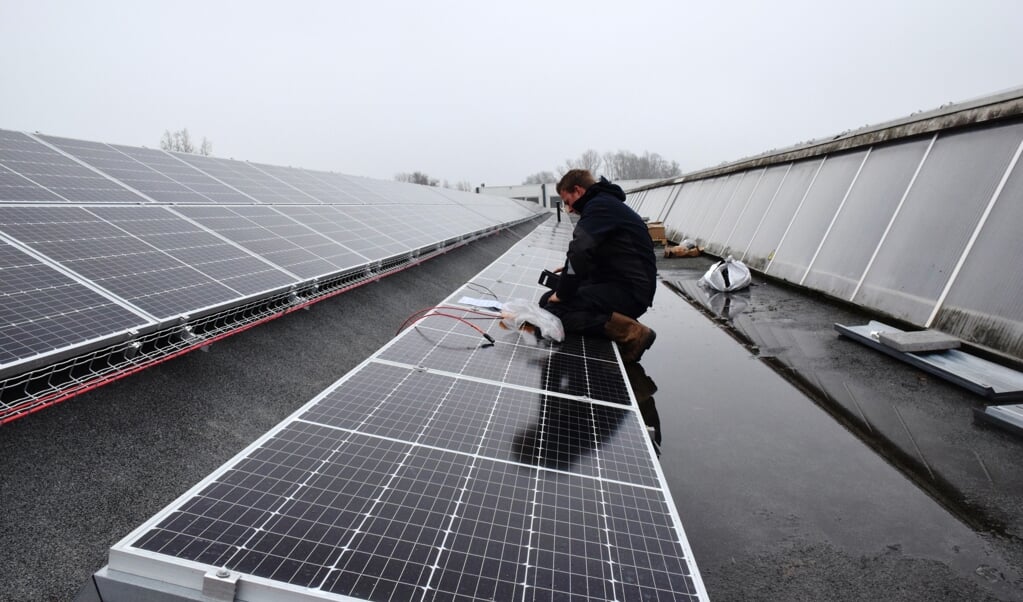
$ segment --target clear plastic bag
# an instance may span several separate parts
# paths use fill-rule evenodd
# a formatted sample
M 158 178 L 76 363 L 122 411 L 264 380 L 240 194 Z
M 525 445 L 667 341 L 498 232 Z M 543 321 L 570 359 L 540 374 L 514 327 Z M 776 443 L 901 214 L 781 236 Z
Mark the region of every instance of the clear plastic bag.
M 522 338 L 535 345 L 539 338 L 562 342 L 565 336 L 563 325 L 558 317 L 539 306 L 536 302 L 519 299 L 512 299 L 502 303 L 501 318 L 501 326 L 518 332 Z
M 750 284 L 751 276 L 749 269 L 745 264 L 728 256 L 725 260 L 715 263 L 700 279 L 699 284 L 722 292 L 728 292 L 738 290 L 746 287 Z

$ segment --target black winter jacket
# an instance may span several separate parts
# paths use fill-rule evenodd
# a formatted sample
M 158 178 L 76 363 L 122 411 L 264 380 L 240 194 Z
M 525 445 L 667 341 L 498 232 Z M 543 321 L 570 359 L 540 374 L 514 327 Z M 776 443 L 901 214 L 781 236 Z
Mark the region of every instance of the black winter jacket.
M 652 303 L 656 287 L 656 262 L 652 242 L 647 226 L 636 212 L 624 203 L 626 197 L 622 189 L 602 178 L 600 182 L 593 185 L 573 205 L 573 210 L 581 216 L 574 229 L 557 292 L 559 299 L 570 300 L 581 284 L 614 282 L 630 289 L 637 300 L 649 307 Z

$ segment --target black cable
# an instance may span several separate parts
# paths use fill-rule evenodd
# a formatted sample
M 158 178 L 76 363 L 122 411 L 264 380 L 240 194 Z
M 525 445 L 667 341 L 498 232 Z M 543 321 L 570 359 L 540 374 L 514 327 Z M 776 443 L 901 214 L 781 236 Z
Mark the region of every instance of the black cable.
M 467 287 L 475 291 L 479 292 L 483 292 L 492 296 L 495 300 L 500 301 L 499 297 L 488 288 L 483 285 L 472 282 L 468 282 Z

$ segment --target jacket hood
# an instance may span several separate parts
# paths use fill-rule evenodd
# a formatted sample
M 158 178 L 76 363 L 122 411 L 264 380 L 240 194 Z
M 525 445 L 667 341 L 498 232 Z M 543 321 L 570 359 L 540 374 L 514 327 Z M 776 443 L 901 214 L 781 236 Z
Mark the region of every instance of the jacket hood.
M 602 194 L 606 194 L 623 202 L 626 200 L 626 195 L 621 187 L 609 181 L 605 178 L 601 176 L 600 180 L 588 188 L 586 192 L 573 205 L 573 209 L 581 213 L 585 205 L 590 199 Z

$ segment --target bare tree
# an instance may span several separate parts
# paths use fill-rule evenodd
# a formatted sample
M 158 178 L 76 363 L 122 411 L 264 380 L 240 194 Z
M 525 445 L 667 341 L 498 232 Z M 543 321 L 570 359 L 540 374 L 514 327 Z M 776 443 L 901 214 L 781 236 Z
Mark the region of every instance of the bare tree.
M 167 151 L 183 152 L 188 153 L 197 153 L 209 156 L 212 152 L 212 142 L 204 137 L 202 142 L 202 146 L 197 150 L 186 127 L 182 129 L 174 132 L 166 130 L 161 138 L 160 144 L 160 148 Z
M 431 186 L 437 186 L 440 184 L 439 180 L 432 178 L 426 174 L 418 171 L 410 173 L 402 173 L 396 174 L 394 178 L 396 181 Z
M 175 141 L 177 148 L 180 152 L 192 153 L 196 150 L 191 140 L 191 138 L 187 128 L 183 128 L 183 129 L 175 133 Z
M 473 189 L 471 182 L 466 180 L 456 182 L 455 189 L 460 191 L 471 192 Z
M 592 148 L 582 153 L 578 159 L 567 159 L 565 165 L 559 170 L 562 174 L 572 169 L 585 169 L 596 175 L 599 172 L 603 161 L 600 154 Z
M 629 160 L 625 162 L 626 170 L 618 175 L 618 179 L 662 179 L 680 175 L 681 171 L 678 163 L 674 161 L 669 162 L 658 154 L 645 151 L 641 157 L 628 153 Z
M 553 182 L 556 182 L 558 179 L 555 174 L 549 171 L 541 171 L 527 177 L 523 182 L 524 185 L 536 185 Z
M 681 171 L 678 162 L 666 160 L 658 154 L 646 151 L 641 156 L 625 150 L 606 153 L 597 161 L 595 151 L 587 151 L 578 159 L 568 161 L 564 170 L 576 168 L 588 169 L 597 176 L 601 166 L 603 171 L 599 174 L 612 180 L 633 179 L 663 179 L 680 175 Z

